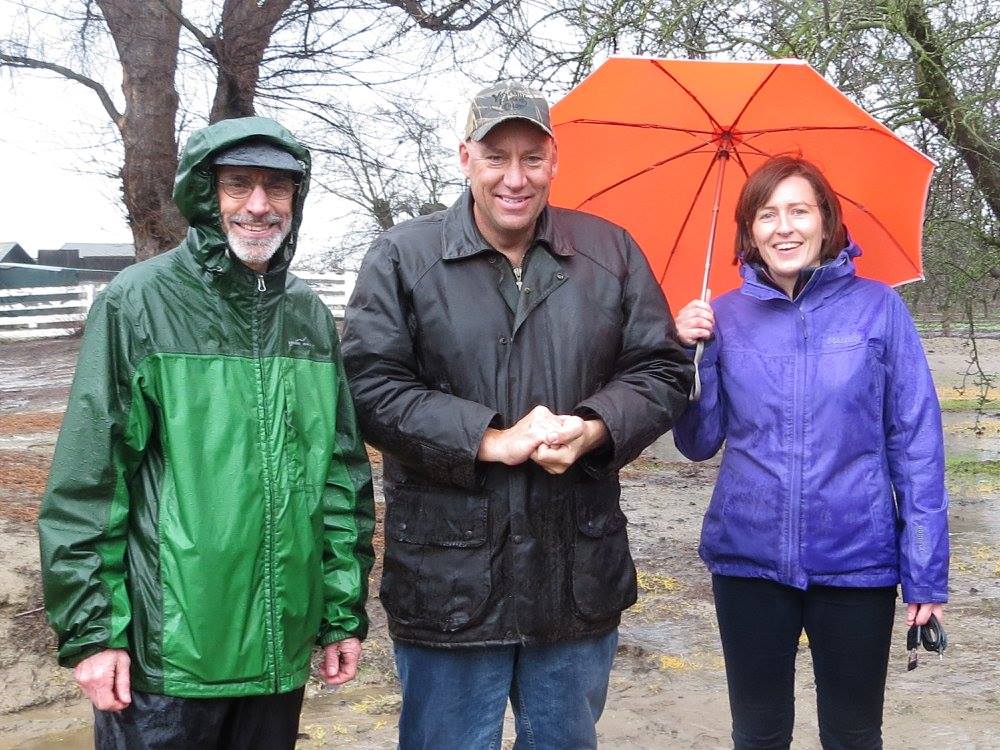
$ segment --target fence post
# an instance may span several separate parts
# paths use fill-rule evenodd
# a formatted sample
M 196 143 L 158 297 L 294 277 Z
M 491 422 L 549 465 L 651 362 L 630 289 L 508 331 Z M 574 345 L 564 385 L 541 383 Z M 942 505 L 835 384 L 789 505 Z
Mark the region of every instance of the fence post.
M 83 287 L 84 317 L 86 317 L 95 299 L 95 284 L 91 283 L 83 284 Z

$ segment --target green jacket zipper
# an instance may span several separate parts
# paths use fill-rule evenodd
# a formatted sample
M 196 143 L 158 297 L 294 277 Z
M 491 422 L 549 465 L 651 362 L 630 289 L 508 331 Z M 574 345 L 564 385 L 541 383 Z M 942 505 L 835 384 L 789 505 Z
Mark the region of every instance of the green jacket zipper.
M 274 485 L 270 454 L 268 447 L 270 436 L 264 379 L 261 318 L 264 295 L 267 290 L 263 274 L 256 274 L 257 296 L 254 309 L 253 324 L 253 344 L 258 373 L 258 393 L 261 422 L 260 436 L 262 441 L 262 451 L 264 459 L 265 523 L 265 593 L 267 600 L 267 616 L 269 620 L 271 657 L 272 661 L 274 688 L 277 693 L 281 688 L 281 670 L 279 654 L 276 605 L 276 598 L 274 588 L 274 534 Z

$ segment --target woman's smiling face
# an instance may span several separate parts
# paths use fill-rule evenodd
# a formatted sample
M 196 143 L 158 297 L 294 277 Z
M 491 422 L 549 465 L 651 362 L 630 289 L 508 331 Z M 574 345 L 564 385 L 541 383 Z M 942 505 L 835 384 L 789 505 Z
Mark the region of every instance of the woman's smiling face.
M 793 175 L 780 182 L 765 204 L 756 211 L 752 226 L 752 233 L 755 244 L 774 281 L 791 296 L 801 270 L 819 265 L 824 238 L 822 217 L 815 192 L 809 182 L 801 176 Z

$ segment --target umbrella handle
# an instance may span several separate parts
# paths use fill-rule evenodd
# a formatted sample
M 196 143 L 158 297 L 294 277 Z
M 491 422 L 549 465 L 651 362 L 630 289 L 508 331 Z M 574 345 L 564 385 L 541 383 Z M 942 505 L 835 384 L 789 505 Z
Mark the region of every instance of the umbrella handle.
M 693 361 L 694 367 L 694 381 L 692 390 L 689 396 L 689 401 L 696 402 L 700 400 L 701 390 L 701 383 L 699 366 L 704 350 L 704 340 L 698 340 Z
M 695 353 L 693 360 L 694 368 L 694 382 L 689 398 L 689 402 L 696 402 L 700 400 L 701 391 L 700 362 L 703 356 L 705 345 L 704 339 L 697 342 Z M 702 300 L 708 302 L 711 297 L 711 290 L 706 288 L 702 295 Z

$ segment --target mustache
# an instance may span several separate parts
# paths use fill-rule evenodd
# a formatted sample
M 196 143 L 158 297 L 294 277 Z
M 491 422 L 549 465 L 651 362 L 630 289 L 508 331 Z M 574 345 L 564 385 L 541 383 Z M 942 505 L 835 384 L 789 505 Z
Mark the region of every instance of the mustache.
M 234 214 L 229 219 L 230 222 L 239 223 L 258 224 L 263 223 L 284 225 L 282 216 L 274 212 L 271 212 L 262 216 L 254 216 L 250 214 Z

